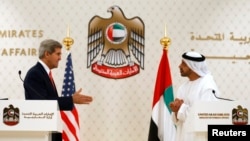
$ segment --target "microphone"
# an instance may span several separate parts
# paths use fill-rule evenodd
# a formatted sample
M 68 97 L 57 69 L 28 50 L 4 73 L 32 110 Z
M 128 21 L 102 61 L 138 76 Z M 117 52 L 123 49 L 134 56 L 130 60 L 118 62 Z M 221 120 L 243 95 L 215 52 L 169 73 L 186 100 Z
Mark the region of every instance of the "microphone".
M 21 76 L 21 70 L 18 71 L 18 72 L 20 80 L 22 81 L 25 86 L 27 86 L 27 88 L 31 89 L 31 91 L 32 91 L 37 95 L 43 99 L 46 99 L 44 96 L 37 92 L 34 88 L 29 85 L 28 85 L 25 83 L 24 82 L 24 81 Z M 27 85 L 25 85 L 25 84 L 26 84 Z
M 21 70 L 18 71 L 18 72 L 20 80 L 23 82 L 24 82 L 21 76 Z
M 216 94 L 215 90 L 212 90 L 213 95 L 218 99 L 223 100 L 229 101 L 233 101 L 233 100 L 225 98 L 217 97 Z

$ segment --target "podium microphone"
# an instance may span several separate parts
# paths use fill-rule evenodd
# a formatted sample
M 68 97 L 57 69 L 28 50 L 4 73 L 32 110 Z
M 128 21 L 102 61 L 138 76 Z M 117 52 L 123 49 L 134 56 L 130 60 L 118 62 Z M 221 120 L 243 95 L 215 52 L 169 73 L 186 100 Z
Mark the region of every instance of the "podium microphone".
M 216 95 L 215 90 L 212 90 L 212 92 L 215 97 L 216 98 L 221 100 L 232 101 L 234 100 L 224 98 L 218 97 Z
M 18 72 L 20 80 L 23 82 L 24 82 L 21 76 L 21 70 L 18 71 Z
M 46 99 L 43 95 L 39 94 L 34 88 L 29 85 L 25 84 L 27 85 L 25 85 L 24 81 L 21 76 L 21 70 L 18 71 L 18 72 L 20 80 L 23 82 L 24 86 L 27 86 L 27 88 L 31 89 L 34 93 L 43 99 Z

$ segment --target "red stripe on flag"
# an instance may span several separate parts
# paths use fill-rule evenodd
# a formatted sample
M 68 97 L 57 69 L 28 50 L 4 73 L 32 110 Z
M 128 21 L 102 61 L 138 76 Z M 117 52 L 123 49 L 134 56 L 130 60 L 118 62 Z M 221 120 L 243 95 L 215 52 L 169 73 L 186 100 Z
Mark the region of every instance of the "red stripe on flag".
M 65 132 L 64 130 L 62 133 L 62 140 L 65 141 L 70 141 L 69 138 L 68 138 L 66 133 Z
M 172 85 L 172 82 L 170 70 L 168 59 L 167 49 L 166 52 L 164 49 L 163 53 L 158 70 L 155 86 L 154 94 L 153 105 L 151 106 L 155 107 L 153 106 L 158 102 L 160 98 L 164 93 L 165 89 Z
M 111 27 L 109 27 L 107 34 L 109 38 L 109 39 L 113 41 L 113 26 Z
M 61 111 L 61 116 L 63 120 L 63 121 L 71 133 L 74 137 L 74 139 L 70 138 L 67 134 L 69 134 L 66 132 L 69 132 L 65 130 L 64 129 L 62 134 L 64 141 L 79 141 L 79 139 L 77 135 L 77 131 L 79 130 L 79 124 L 78 113 L 75 107 L 74 107 L 72 111 Z M 71 115 L 72 113 L 74 117 L 73 118 L 75 119 L 71 119 L 70 120 L 69 115 L 67 115 L 67 112 L 71 112 Z M 75 127 L 75 124 L 77 124 L 77 127 Z
M 75 120 L 79 128 L 79 118 L 77 109 L 74 107 L 72 111 L 73 115 L 75 115 L 74 118 L 75 116 Z

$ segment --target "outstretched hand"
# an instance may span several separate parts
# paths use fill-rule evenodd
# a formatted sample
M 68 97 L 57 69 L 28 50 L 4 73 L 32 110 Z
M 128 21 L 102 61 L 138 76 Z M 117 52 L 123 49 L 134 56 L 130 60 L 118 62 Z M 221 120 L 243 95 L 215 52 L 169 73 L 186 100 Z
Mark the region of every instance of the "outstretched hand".
M 93 98 L 90 96 L 81 94 L 82 88 L 81 88 L 72 95 L 73 103 L 78 104 L 90 104 L 88 103 L 92 102 Z

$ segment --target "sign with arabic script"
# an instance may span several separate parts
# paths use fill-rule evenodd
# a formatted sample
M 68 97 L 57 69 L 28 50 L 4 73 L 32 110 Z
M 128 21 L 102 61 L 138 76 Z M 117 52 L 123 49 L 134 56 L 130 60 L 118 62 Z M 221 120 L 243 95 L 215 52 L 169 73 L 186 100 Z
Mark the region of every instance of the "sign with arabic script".
M 0 121 L 0 131 L 60 131 L 59 125 L 60 119 L 60 114 L 58 111 L 58 105 L 56 100 L 48 100 L 50 101 L 42 100 L 0 100 L 0 107 L 1 111 L 0 116 L 1 117 Z

